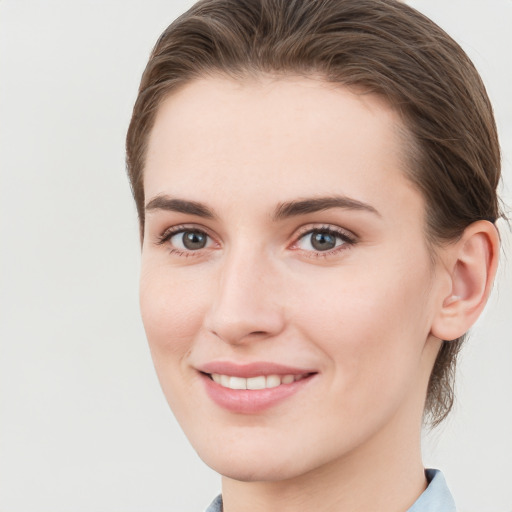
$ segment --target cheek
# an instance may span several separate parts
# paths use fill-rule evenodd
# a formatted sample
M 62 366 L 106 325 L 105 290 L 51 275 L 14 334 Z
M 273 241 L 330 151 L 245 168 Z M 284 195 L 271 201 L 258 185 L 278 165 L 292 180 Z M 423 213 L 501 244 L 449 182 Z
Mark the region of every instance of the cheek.
M 140 283 L 140 302 L 141 314 L 147 337 L 155 362 L 157 367 L 160 357 L 170 358 L 182 355 L 188 351 L 192 342 L 201 326 L 205 303 L 205 291 L 201 284 L 201 280 L 185 274 L 174 272 L 165 266 L 153 267 L 146 270 L 143 264 Z
M 189 392 L 196 376 L 190 369 L 186 361 L 194 341 L 201 329 L 205 302 L 204 289 L 198 280 L 184 277 L 182 272 L 175 272 L 165 265 L 153 266 L 147 271 L 143 264 L 140 283 L 140 300 L 141 314 L 155 369 L 162 389 L 167 401 L 177 418 L 187 417 L 190 413 L 189 407 L 198 408 L 197 396 L 190 396 Z
M 355 408 L 362 406 L 374 396 L 381 396 L 385 402 L 409 381 L 414 378 L 421 360 L 423 348 L 429 332 L 429 309 L 427 301 L 430 278 L 426 265 L 405 264 L 398 262 L 387 267 L 386 272 L 352 268 L 331 277 L 330 282 L 319 283 L 313 288 L 304 283 L 308 293 L 297 291 L 295 296 L 309 298 L 297 306 L 297 311 L 301 311 L 300 324 L 303 333 L 324 352 L 333 370 L 333 386 L 337 389 L 343 389 Z

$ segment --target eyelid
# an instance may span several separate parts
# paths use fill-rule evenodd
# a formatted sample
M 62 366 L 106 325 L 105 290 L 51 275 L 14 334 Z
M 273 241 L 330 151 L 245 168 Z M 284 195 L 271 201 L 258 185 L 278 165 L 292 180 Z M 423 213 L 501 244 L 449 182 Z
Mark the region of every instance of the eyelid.
M 299 251 L 310 257 L 316 256 L 327 257 L 336 253 L 342 250 L 346 250 L 357 243 L 358 239 L 357 235 L 351 231 L 336 225 L 330 224 L 316 224 L 310 223 L 299 228 L 293 238 L 293 242 L 288 245 L 288 249 Z M 331 249 L 323 251 L 308 250 L 298 247 L 298 242 L 307 235 L 315 232 L 328 232 L 342 239 L 343 243 Z M 161 234 L 157 235 L 155 245 L 166 245 L 172 237 L 182 232 L 191 231 L 195 231 L 203 233 L 215 243 L 219 248 L 220 244 L 210 229 L 198 224 L 191 223 L 189 224 L 180 224 L 168 227 Z M 212 247 L 205 247 L 201 249 L 193 250 L 182 250 L 173 246 L 171 252 L 192 256 L 198 255 L 207 249 L 212 249 Z
M 296 233 L 294 237 L 295 241 L 306 235 L 312 232 L 320 231 L 324 231 L 333 233 L 339 235 L 344 238 L 354 243 L 359 239 L 356 234 L 349 230 L 333 224 L 322 223 L 318 224 L 310 223 L 299 228 Z
M 170 239 L 177 234 L 188 231 L 194 231 L 198 232 L 203 233 L 213 241 L 218 244 L 216 237 L 212 234 L 210 230 L 200 225 L 191 223 L 193 224 L 180 224 L 169 227 L 164 230 L 161 234 L 157 235 L 155 243 L 157 245 L 163 245 L 169 242 Z M 196 251 L 186 251 L 192 253 L 199 252 L 202 250 L 200 249 Z
M 315 256 L 327 257 L 340 251 L 345 250 L 356 244 L 359 238 L 353 232 L 339 226 L 328 224 L 309 224 L 300 228 L 294 237 L 293 241 L 289 248 L 293 250 L 300 251 L 306 254 L 310 257 Z M 307 235 L 316 232 L 326 232 L 337 236 L 343 240 L 343 243 L 329 250 L 323 251 L 308 250 L 302 249 L 298 246 L 299 241 Z

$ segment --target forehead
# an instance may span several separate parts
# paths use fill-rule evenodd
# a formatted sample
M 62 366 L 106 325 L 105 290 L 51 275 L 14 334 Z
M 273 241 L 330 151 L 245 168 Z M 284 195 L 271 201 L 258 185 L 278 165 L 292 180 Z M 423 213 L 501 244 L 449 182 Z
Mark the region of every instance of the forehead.
M 227 197 L 233 203 L 237 197 L 258 195 L 262 201 L 285 201 L 298 196 L 324 195 L 335 193 L 354 196 L 363 201 L 387 202 L 386 194 L 392 193 L 396 201 L 404 193 L 414 193 L 417 202 L 418 196 L 404 175 L 405 145 L 400 134 L 404 127 L 397 113 L 382 99 L 376 95 L 354 91 L 318 79 L 300 78 L 261 78 L 239 81 L 218 77 L 211 77 L 191 82 L 169 96 L 160 106 L 149 140 L 144 179 L 146 199 L 162 193 L 185 195 L 190 199 L 202 201 L 214 191 Z

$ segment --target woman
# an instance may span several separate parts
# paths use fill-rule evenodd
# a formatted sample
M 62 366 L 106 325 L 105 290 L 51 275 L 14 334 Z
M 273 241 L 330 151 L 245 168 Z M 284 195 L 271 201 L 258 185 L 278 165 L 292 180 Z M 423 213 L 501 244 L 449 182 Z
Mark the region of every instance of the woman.
M 453 369 L 464 335 L 482 312 L 498 265 L 499 239 L 494 223 L 500 216 L 496 189 L 500 176 L 499 148 L 491 106 L 476 70 L 457 44 L 428 19 L 399 1 L 311 0 L 202 0 L 172 24 L 159 39 L 144 73 L 127 138 L 128 170 L 139 215 L 142 246 L 141 311 L 155 366 L 168 402 L 195 449 L 206 463 L 223 475 L 222 493 L 208 511 L 309 510 L 449 511 L 455 509 L 441 472 L 423 468 L 420 446 L 422 421 L 438 424 L 447 416 L 453 401 Z

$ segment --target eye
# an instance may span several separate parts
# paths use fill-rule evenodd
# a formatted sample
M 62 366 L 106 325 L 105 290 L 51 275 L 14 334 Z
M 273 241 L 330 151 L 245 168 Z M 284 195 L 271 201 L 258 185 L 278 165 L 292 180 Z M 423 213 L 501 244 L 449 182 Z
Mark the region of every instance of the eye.
M 295 245 L 297 248 L 305 251 L 322 252 L 331 251 L 346 244 L 353 244 L 354 242 L 348 235 L 342 232 L 339 232 L 331 228 L 318 228 L 316 229 L 311 229 L 299 238 Z
M 192 252 L 207 248 L 213 245 L 213 241 L 209 235 L 203 231 L 198 229 L 187 229 L 178 226 L 164 233 L 159 239 L 158 244 L 170 244 L 172 251 L 181 252 Z
M 169 238 L 169 241 L 173 247 L 179 250 L 183 250 L 196 251 L 205 248 L 211 241 L 206 233 L 200 231 L 194 230 L 190 230 L 186 231 L 182 231 L 175 234 Z

